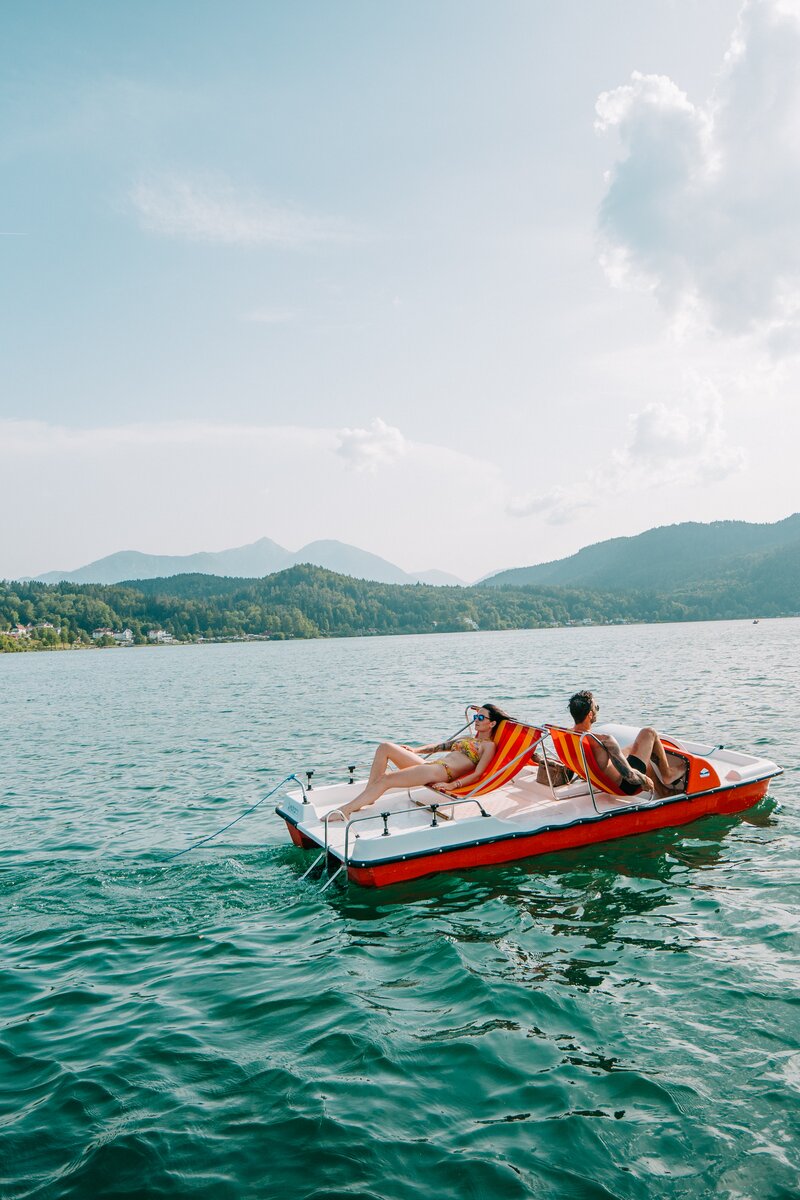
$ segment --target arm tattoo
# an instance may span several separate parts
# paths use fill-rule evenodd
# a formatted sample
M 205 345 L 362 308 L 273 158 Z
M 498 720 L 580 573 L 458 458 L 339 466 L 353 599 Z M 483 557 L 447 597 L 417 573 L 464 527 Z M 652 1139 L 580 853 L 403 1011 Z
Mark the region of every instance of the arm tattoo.
M 640 773 L 634 770 L 630 765 L 624 755 L 608 750 L 610 760 L 618 771 L 623 779 L 636 782 L 640 781 Z

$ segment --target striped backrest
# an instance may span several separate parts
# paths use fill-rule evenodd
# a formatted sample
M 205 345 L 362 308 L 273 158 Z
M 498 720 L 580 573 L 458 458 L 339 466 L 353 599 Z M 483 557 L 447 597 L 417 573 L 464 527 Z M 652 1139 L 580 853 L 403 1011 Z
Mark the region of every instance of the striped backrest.
M 619 796 L 632 794 L 624 792 L 617 781 L 612 780 L 606 772 L 599 766 L 595 753 L 596 738 L 591 734 L 581 734 L 574 731 L 550 725 L 545 726 L 551 736 L 554 748 L 563 764 L 580 777 L 588 780 L 595 789 L 606 793 Z
M 497 748 L 481 780 L 449 790 L 445 795 L 455 798 L 469 795 L 482 796 L 495 790 L 513 778 L 523 767 L 531 762 L 532 753 L 542 736 L 542 731 L 538 728 L 510 720 L 503 720 L 496 731 L 494 739 Z

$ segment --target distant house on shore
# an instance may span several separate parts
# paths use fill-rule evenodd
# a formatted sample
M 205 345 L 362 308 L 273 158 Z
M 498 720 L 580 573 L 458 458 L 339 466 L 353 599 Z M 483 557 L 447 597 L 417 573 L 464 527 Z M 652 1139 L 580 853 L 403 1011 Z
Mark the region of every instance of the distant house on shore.
M 172 644 L 176 640 L 172 634 L 162 629 L 150 629 L 147 635 L 148 639 L 151 643 L 162 644 Z
M 21 624 L 16 624 L 9 630 L 4 632 L 4 636 L 16 639 L 23 638 L 30 638 L 34 628 L 32 624 L 23 625 Z
M 92 640 L 99 641 L 105 638 L 111 638 L 115 643 L 123 645 L 132 645 L 134 641 L 134 636 L 132 631 L 127 628 L 121 631 L 114 631 L 107 627 L 103 627 L 92 630 Z

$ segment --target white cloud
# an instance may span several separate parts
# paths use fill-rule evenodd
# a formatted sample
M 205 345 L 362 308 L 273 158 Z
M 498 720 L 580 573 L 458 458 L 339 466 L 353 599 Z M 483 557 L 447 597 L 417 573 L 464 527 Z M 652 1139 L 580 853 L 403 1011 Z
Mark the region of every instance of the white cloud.
M 609 174 L 609 184 L 598 218 L 605 241 L 604 261 L 613 282 L 649 286 L 672 314 L 694 307 L 719 332 L 765 334 L 775 352 L 793 349 L 800 317 L 800 5 L 752 0 L 744 5 L 710 102 L 696 105 L 670 78 L 634 73 L 629 84 L 601 95 L 597 102 L 597 126 L 601 130 L 617 129 L 625 154 Z
M 512 517 L 523 517 L 540 514 L 549 525 L 560 525 L 570 523 L 584 510 L 593 506 L 593 501 L 588 498 L 585 485 L 581 481 L 577 481 L 573 490 L 559 486 L 546 493 L 518 495 L 512 498 L 506 506 L 506 512 Z
M 357 469 L 373 473 L 381 467 L 394 462 L 407 452 L 407 443 L 400 430 L 387 424 L 379 418 L 374 418 L 368 428 L 341 428 L 337 434 L 338 440 L 337 453 Z
M 315 244 L 352 241 L 358 236 L 354 229 L 335 219 L 310 215 L 288 207 L 275 206 L 258 195 L 242 195 L 227 183 L 213 183 L 172 176 L 136 183 L 130 194 L 130 201 L 144 230 L 161 235 L 202 242 L 250 246 L 267 245 L 296 248 Z
M 570 487 L 558 486 L 547 492 L 513 497 L 505 511 L 512 517 L 540 516 L 549 525 L 562 525 L 574 522 L 585 510 L 604 506 L 614 499 L 641 496 L 643 492 L 677 487 L 704 489 L 743 470 L 747 463 L 747 454 L 743 447 L 731 443 L 725 430 L 722 398 L 707 381 L 695 381 L 688 396 L 678 405 L 655 400 L 629 416 L 629 432 L 626 441 L 616 449 L 603 448 L 601 464 L 582 477 L 578 475 Z
M 706 388 L 706 394 L 698 396 L 690 409 L 678 409 L 659 402 L 652 403 L 631 417 L 631 438 L 617 462 L 625 469 L 638 469 L 659 480 L 688 484 L 719 481 L 742 470 L 747 463 L 745 448 L 729 443 L 724 429 L 722 400 L 710 388 Z

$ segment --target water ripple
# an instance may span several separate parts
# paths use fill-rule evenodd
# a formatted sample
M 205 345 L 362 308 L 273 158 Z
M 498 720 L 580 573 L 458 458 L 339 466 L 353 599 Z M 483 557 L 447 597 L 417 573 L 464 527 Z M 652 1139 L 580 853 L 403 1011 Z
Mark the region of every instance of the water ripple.
M 156 652 L 6 656 L 0 660 L 0 889 L 4 910 L 0 974 L 0 1193 L 6 1200 L 181 1196 L 221 1200 L 278 1195 L 287 1200 L 556 1197 L 641 1200 L 641 1196 L 757 1198 L 795 1195 L 798 1164 L 798 817 L 800 679 L 786 665 L 797 661 L 800 621 L 691 626 L 563 630 L 313 643 L 164 648 Z M 767 752 L 788 768 L 770 797 L 743 818 L 719 818 L 589 849 L 373 891 L 327 891 L 300 879 L 309 858 L 290 844 L 266 805 L 223 837 L 168 865 L 165 859 L 234 818 L 292 769 L 315 768 L 315 780 L 338 779 L 384 735 L 424 739 L 456 728 L 466 702 L 491 698 L 523 716 L 557 718 L 573 688 L 588 684 L 602 694 L 604 712 Z M 653 703 L 653 663 L 658 663 L 659 698 Z

